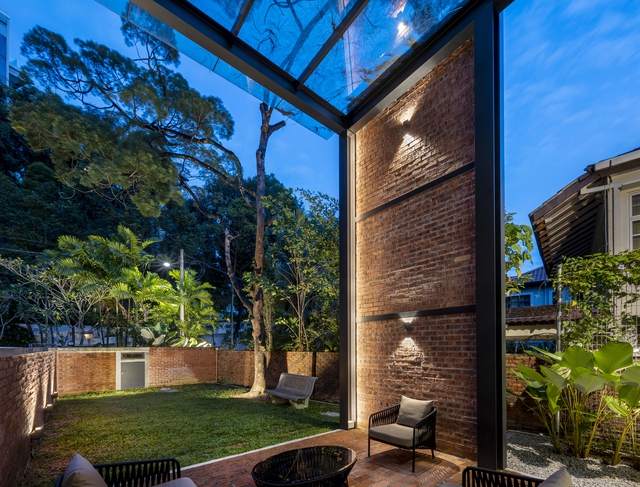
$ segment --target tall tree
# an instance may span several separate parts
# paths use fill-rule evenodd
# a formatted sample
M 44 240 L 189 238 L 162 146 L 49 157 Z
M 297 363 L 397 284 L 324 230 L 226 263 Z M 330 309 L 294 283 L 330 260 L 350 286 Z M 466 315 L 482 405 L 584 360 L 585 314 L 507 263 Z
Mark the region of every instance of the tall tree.
M 226 243 L 233 239 L 218 208 L 208 208 L 199 200 L 202 192 L 193 182 L 217 179 L 237 189 L 250 207 L 256 211 L 256 227 L 253 272 L 255 278 L 247 300 L 241 291 L 242 286 L 226 258 L 228 276 L 240 300 L 251 313 L 255 346 L 255 377 L 251 393 L 263 392 L 265 386 L 266 360 L 264 351 L 263 294 L 258 281 L 263 269 L 264 233 L 267 223 L 262 201 L 265 191 L 265 159 L 269 137 L 285 125 L 284 121 L 271 124 L 274 109 L 263 102 L 260 106 L 262 118 L 260 141 L 256 153 L 257 183 L 254 193 L 243 186 L 242 170 L 238 157 L 222 143 L 233 135 L 233 121 L 219 98 L 202 95 L 190 87 L 187 81 L 172 69 L 178 62 L 178 52 L 130 24 L 123 24 L 126 43 L 138 47 L 139 58 L 132 60 L 118 52 L 91 41 L 76 40 L 77 51 L 71 48 L 62 37 L 41 27 L 34 28 L 25 35 L 21 51 L 29 60 L 24 70 L 47 89 L 38 93 L 32 83 L 21 87 L 23 101 L 14 103 L 11 113 L 13 127 L 24 135 L 35 150 L 49 149 L 58 178 L 70 187 L 95 192 L 126 204 L 132 203 L 145 215 L 158 216 L 161 206 L 172 200 L 181 200 L 183 190 L 204 214 L 219 221 L 224 226 Z

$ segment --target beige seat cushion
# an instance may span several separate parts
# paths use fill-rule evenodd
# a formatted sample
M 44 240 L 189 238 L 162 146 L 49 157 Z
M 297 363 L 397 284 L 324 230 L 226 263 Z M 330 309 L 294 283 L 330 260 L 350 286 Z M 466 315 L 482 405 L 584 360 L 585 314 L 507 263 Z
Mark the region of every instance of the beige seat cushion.
M 431 412 L 433 405 L 433 401 L 429 401 L 413 399 L 402 395 L 398 417 L 396 423 L 400 425 L 408 426 L 412 428 L 414 427 L 415 423 L 421 420 Z
M 566 468 L 562 468 L 550 476 L 545 481 L 541 483 L 539 487 L 572 487 L 572 482 L 571 477 Z
M 413 446 L 413 428 L 396 424 L 389 424 L 372 428 L 369 429 L 369 436 L 372 438 L 397 445 L 409 448 Z
M 158 485 L 158 487 L 196 487 L 195 483 L 190 479 L 185 477 L 177 479 L 175 479 Z
M 63 478 L 62 487 L 107 487 L 106 483 L 99 473 L 95 469 L 91 463 L 79 454 L 77 452 L 69 463 L 65 471 Z

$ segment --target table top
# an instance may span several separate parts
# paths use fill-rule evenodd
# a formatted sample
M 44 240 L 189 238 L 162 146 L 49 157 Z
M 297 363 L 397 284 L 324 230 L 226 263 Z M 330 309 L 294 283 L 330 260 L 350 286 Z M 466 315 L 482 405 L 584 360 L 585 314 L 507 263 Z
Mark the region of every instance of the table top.
M 314 481 L 326 480 L 336 477 L 346 477 L 357 460 L 355 451 L 341 446 L 316 446 L 286 451 L 268 458 L 257 464 L 252 471 L 252 476 L 258 485 L 286 485 L 291 484 L 304 485 L 304 481 Z

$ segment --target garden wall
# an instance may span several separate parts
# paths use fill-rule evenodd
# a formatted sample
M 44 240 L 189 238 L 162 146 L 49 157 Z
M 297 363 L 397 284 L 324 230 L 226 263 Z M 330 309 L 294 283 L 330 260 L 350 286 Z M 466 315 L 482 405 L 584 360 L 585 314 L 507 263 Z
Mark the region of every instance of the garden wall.
M 339 354 L 327 352 L 287 352 L 278 351 L 267 354 L 267 388 L 273 388 L 277 385 L 280 374 L 285 372 L 318 377 L 311 399 L 335 403 L 339 403 Z M 248 387 L 252 386 L 254 374 L 253 352 L 219 350 L 218 381 Z
M 213 381 L 248 387 L 253 383 L 254 365 L 252 351 L 236 351 L 216 350 L 212 348 L 181 348 L 159 347 L 160 348 L 112 349 L 90 348 L 58 349 L 58 367 L 59 371 L 58 388 L 60 395 L 116 390 L 116 351 L 149 351 L 149 387 L 159 387 Z M 318 377 L 312 399 L 337 403 L 339 398 L 339 362 L 337 353 L 293 352 L 272 352 L 268 355 L 267 378 L 267 386 L 271 388 L 276 387 L 281 372 L 287 372 Z
M 35 352 L 31 349 L 7 348 L 0 348 L 0 486 L 18 486 L 30 460 L 31 446 L 30 434 L 37 427 L 44 425 L 45 418 L 44 407 L 52 402 L 52 394 L 56 389 L 56 352 L 45 349 Z
M 526 403 L 507 393 L 507 429 L 523 431 L 538 432 L 542 432 L 546 433 L 546 429 L 543 423 L 528 409 L 527 404 L 533 405 L 533 401 L 527 398 Z M 544 362 L 532 356 L 520 354 L 506 354 L 506 386 L 508 390 L 516 394 L 520 397 L 526 397 L 525 391 L 526 387 L 524 381 L 516 377 L 511 371 L 511 369 L 517 369 L 518 364 L 524 365 L 538 370 L 539 366 Z

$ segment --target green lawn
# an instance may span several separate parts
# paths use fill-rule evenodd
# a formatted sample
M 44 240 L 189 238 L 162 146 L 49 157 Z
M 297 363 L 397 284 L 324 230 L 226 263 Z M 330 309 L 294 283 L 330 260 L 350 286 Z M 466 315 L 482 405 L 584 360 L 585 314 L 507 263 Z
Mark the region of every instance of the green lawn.
M 247 399 L 242 397 L 244 390 L 212 384 L 200 384 L 174 387 L 178 392 L 165 394 L 153 388 L 60 397 L 45 427 L 44 433 L 22 483 L 22 487 L 51 486 L 76 451 L 94 463 L 98 463 L 162 457 L 174 457 L 186 466 L 332 430 L 338 428 L 338 418 L 319 414 L 327 411 L 338 412 L 337 406 L 311 402 L 308 409 L 297 410 L 289 406 L 272 405 L 267 399 Z

